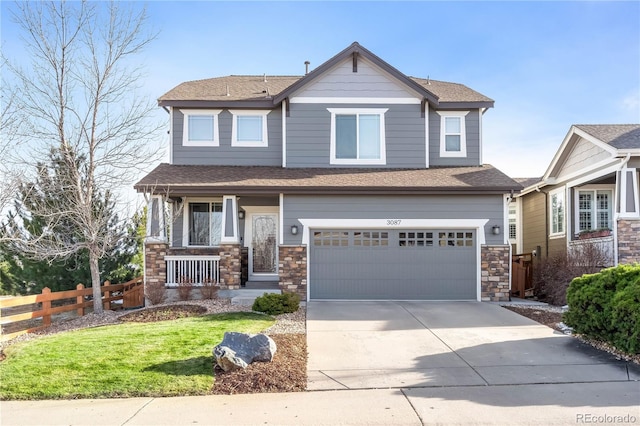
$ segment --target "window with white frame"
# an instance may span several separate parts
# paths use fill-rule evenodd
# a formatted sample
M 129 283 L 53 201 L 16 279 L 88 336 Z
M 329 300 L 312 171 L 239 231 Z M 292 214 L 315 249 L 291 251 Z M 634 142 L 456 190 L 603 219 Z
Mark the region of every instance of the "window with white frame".
M 599 190 L 595 189 L 591 190 L 583 189 L 577 191 L 577 232 L 601 229 L 611 229 L 612 225 L 612 190 Z
M 192 202 L 188 203 L 188 246 L 219 246 L 222 233 L 222 202 L 218 201 L 214 202 Z
M 465 118 L 468 112 L 454 111 L 437 111 L 441 117 L 440 134 L 440 157 L 467 157 L 466 131 Z
M 564 189 L 561 189 L 550 193 L 550 205 L 551 227 L 550 232 L 552 235 L 557 234 L 563 234 L 565 231 L 565 198 Z
M 330 160 L 331 164 L 386 164 L 385 129 L 385 114 L 388 109 L 380 109 L 366 108 L 360 109 L 338 108 L 327 108 L 331 115 L 331 125 Z
M 222 110 L 181 110 L 184 116 L 183 127 L 183 146 L 219 146 L 218 115 Z
M 231 145 L 237 147 L 268 147 L 267 116 L 271 110 L 229 110 L 233 116 L 232 133 L 232 140 Z

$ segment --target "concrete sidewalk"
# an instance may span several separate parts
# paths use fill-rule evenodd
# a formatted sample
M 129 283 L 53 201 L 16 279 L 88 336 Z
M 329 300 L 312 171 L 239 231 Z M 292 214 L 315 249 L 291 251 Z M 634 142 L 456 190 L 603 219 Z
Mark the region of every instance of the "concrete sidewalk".
M 3 426 L 58 425 L 202 425 L 428 425 L 432 424 L 461 425 L 571 425 L 589 423 L 640 424 L 640 385 L 636 382 L 600 382 L 599 383 L 450 387 L 440 388 L 381 389 L 303 392 L 303 393 L 155 398 L 43 401 L 2 401 L 0 422 Z

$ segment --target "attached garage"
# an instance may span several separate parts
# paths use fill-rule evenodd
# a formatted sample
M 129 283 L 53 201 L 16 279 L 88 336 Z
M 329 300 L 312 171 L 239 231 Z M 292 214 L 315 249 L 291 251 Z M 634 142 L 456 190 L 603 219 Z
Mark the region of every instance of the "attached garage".
M 478 276 L 476 229 L 311 229 L 309 237 L 310 255 L 309 278 L 310 299 L 385 300 L 476 300 Z

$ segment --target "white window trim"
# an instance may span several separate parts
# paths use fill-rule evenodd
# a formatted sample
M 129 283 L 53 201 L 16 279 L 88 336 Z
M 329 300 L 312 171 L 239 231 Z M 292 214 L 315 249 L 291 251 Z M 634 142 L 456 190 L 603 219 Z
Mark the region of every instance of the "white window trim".
M 205 198 L 201 197 L 185 197 L 183 201 L 182 214 L 183 218 L 182 241 L 182 247 L 191 248 L 219 247 L 220 246 L 202 245 L 189 245 L 189 203 L 207 203 L 218 202 L 223 205 L 223 222 L 224 220 L 224 203 L 222 197 Z M 224 228 L 222 228 L 222 232 L 224 235 Z
M 183 115 L 183 131 L 182 146 L 219 146 L 219 121 L 218 116 L 222 110 L 217 109 L 215 110 L 210 109 L 202 110 L 180 109 Z M 212 141 L 190 141 L 188 138 L 188 130 L 189 116 L 213 116 L 214 124 L 214 133 Z
M 615 187 L 611 185 L 589 185 L 582 187 L 574 187 L 574 230 L 574 234 L 578 234 L 582 231 L 578 230 L 580 225 L 579 220 L 580 209 L 579 208 L 579 198 L 580 192 L 591 192 L 594 194 L 592 210 L 592 224 L 597 221 L 597 209 L 596 205 L 597 201 L 597 191 L 610 191 L 610 201 L 609 199 L 610 206 L 610 229 L 613 229 L 613 225 L 615 212 L 614 205 L 615 207 Z M 591 229 L 597 229 L 597 226 Z
M 441 116 L 440 131 L 440 157 L 467 157 L 466 128 L 466 122 L 465 118 L 469 111 L 435 111 Z M 460 124 L 461 128 L 460 137 L 460 151 L 446 151 L 446 140 L 445 123 L 446 117 L 456 117 L 460 118 Z
M 564 187 L 549 192 L 549 237 L 553 238 L 557 238 L 565 236 L 567 227 L 567 200 L 565 188 Z M 563 197 L 563 213 L 562 222 L 563 228 L 562 232 L 553 232 L 553 205 L 552 201 L 553 197 L 558 194 L 561 194 Z
M 270 110 L 229 110 L 233 117 L 231 147 L 268 147 L 267 115 L 272 111 Z M 262 141 L 237 141 L 238 126 L 237 121 L 238 116 L 255 116 L 262 117 Z
M 385 125 L 385 114 L 389 108 L 326 108 L 331 114 L 330 145 L 330 164 L 335 165 L 386 165 L 386 148 Z M 340 159 L 336 158 L 336 115 L 358 115 L 361 114 L 380 115 L 380 159 Z

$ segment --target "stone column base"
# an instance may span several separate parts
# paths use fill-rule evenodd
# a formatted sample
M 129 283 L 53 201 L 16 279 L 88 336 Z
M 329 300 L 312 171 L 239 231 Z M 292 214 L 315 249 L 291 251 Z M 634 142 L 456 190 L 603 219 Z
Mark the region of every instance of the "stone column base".
M 307 246 L 295 246 L 279 245 L 279 286 L 283 293 L 297 293 L 300 297 L 301 301 L 306 301 L 307 293 Z
M 510 288 L 509 275 L 510 267 L 509 246 L 501 245 L 483 245 L 481 248 L 481 301 L 510 301 Z

